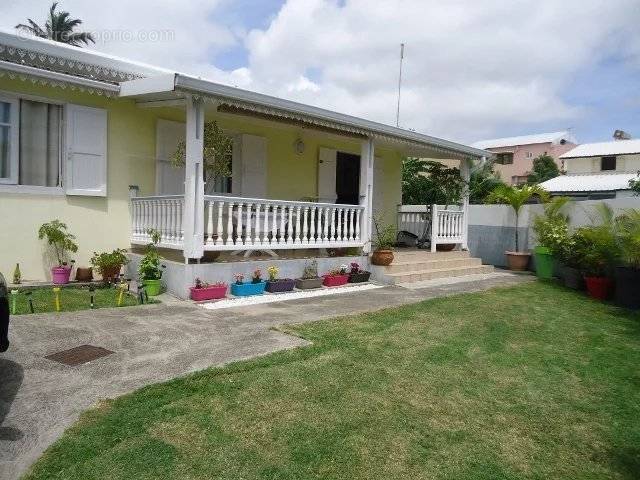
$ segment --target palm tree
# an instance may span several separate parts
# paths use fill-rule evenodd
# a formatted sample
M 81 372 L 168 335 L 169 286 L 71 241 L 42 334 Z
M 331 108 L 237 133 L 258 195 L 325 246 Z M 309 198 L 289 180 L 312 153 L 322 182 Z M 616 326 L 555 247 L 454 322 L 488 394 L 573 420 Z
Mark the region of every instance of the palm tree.
M 90 32 L 75 32 L 76 27 L 82 24 L 82 20 L 78 19 L 71 19 L 69 12 L 64 11 L 56 12 L 58 2 L 54 2 L 50 8 L 48 17 L 43 28 L 29 18 L 27 20 L 29 24 L 18 24 L 15 28 L 22 31 L 27 32 L 36 36 L 79 47 L 83 44 L 95 43 L 95 39 Z
M 487 203 L 495 203 L 506 204 L 512 207 L 515 213 L 516 218 L 515 231 L 515 252 L 519 251 L 518 231 L 519 219 L 519 214 L 523 205 L 536 195 L 540 197 L 544 203 L 549 199 L 548 192 L 538 185 L 524 185 L 520 187 L 505 185 L 498 185 L 487 197 Z

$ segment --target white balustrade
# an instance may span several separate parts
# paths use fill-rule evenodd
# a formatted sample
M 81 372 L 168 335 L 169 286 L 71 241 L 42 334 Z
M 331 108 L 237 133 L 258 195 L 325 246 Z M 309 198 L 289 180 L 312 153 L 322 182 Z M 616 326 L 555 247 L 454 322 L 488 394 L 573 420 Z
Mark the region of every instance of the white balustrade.
M 427 236 L 431 241 L 431 246 L 434 250 L 437 244 L 465 244 L 467 236 L 465 218 L 465 211 L 463 207 L 459 206 L 429 205 L 431 206 L 419 205 L 403 205 L 398 207 L 397 220 L 397 227 L 399 231 L 407 231 L 416 235 L 420 238 Z
M 359 218 L 363 207 L 352 205 L 339 205 L 308 202 L 285 201 L 221 196 L 205 196 L 205 226 L 206 238 L 204 246 L 205 250 L 254 250 L 262 248 L 271 249 L 328 248 L 362 246 L 359 239 Z
M 160 236 L 159 246 L 168 248 L 178 248 L 182 246 L 183 240 L 183 223 L 182 225 L 184 202 L 182 196 L 159 196 L 155 197 L 136 197 L 131 200 L 131 243 L 136 244 L 146 244 L 152 241 L 151 230 L 156 231 Z

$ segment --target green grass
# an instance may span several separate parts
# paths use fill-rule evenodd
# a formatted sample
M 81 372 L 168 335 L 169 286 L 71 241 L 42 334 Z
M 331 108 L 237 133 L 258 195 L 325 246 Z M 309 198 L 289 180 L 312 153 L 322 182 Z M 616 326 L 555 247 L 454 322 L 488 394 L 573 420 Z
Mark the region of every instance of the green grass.
M 89 411 L 44 454 L 27 477 L 31 479 L 211 479 L 589 479 L 640 479 L 640 317 L 549 284 L 538 283 L 429 301 L 400 308 L 292 327 L 288 330 L 312 341 L 312 346 L 208 370 L 108 401 Z
M 24 293 L 30 291 L 35 313 L 39 313 L 56 312 L 54 292 L 52 288 L 37 288 L 29 289 L 21 288 L 16 298 L 16 304 L 15 315 L 30 314 L 29 297 Z M 60 311 L 73 311 L 89 309 L 91 301 L 91 294 L 88 287 L 74 287 L 61 287 L 59 292 L 60 304 Z M 101 308 L 116 307 L 119 294 L 119 289 L 103 287 L 94 289 L 94 308 Z M 137 305 L 137 301 L 136 297 L 125 293 L 123 296 L 122 306 L 130 306 Z M 13 296 L 9 294 L 10 307 L 12 307 Z

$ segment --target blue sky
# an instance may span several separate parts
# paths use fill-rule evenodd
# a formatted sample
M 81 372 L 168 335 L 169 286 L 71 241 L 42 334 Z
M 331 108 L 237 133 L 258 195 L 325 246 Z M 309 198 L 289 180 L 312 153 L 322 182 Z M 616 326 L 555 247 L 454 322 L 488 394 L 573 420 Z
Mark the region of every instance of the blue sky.
M 93 32 L 167 30 L 173 33 L 171 40 L 154 42 L 102 42 L 93 47 L 101 51 L 194 74 L 223 83 L 304 102 L 390 124 L 395 124 L 399 43 L 406 43 L 400 126 L 465 143 L 488 138 L 554 131 L 571 127 L 580 142 L 609 141 L 614 129 L 623 129 L 640 138 L 640 11 L 637 0 L 520 0 L 514 3 L 501 0 L 388 0 L 380 3 L 367 0 L 117 0 L 106 2 L 61 0 L 61 6 L 84 21 L 83 27 Z M 8 29 L 30 17 L 42 22 L 51 0 L 4 0 L 0 5 L 0 26 Z

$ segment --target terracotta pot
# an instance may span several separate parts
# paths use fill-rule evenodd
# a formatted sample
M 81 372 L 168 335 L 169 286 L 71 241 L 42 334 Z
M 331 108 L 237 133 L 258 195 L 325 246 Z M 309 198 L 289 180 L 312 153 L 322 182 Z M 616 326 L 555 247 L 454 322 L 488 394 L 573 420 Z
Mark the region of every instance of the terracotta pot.
M 382 266 L 386 266 L 390 265 L 393 261 L 394 257 L 393 251 L 389 250 L 378 250 L 374 251 L 371 257 L 371 263 L 375 265 Z
M 83 282 L 89 282 L 93 280 L 93 276 L 92 267 L 85 268 L 83 267 L 78 267 L 76 270 L 75 279 L 76 281 Z
M 112 267 L 107 267 L 102 269 L 102 274 L 101 274 L 104 282 L 113 282 L 117 281 L 119 274 L 120 274 L 121 266 L 114 266 Z
M 523 252 L 514 252 L 507 251 L 505 254 L 507 258 L 507 263 L 510 270 L 515 271 L 526 271 L 530 260 L 531 254 Z
M 436 244 L 436 249 L 437 251 L 446 252 L 454 250 L 456 244 Z

